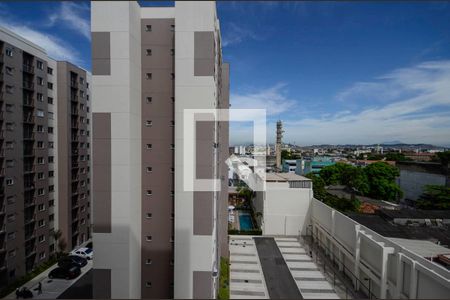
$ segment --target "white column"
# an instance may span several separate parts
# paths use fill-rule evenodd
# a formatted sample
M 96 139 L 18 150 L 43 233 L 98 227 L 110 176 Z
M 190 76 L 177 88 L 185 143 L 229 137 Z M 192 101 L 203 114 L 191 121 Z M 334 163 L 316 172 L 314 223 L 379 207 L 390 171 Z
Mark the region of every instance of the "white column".
M 355 255 L 354 268 L 354 272 L 353 272 L 356 278 L 354 278 L 354 284 L 355 290 L 359 290 L 359 286 L 358 282 L 360 270 L 359 266 L 360 260 L 360 225 L 355 225 L 355 238 L 356 236 L 355 243 Z
M 416 263 L 415 261 L 411 261 L 411 268 L 410 281 L 410 285 L 409 298 L 412 299 L 416 299 L 417 297 L 417 274 Z
M 396 295 L 393 296 L 398 299 L 399 299 L 401 294 L 403 283 L 403 275 L 404 269 L 402 259 L 403 259 L 403 255 L 402 253 L 398 253 L 397 269 L 396 280 Z
M 388 255 L 392 253 L 394 253 L 394 249 L 390 247 L 386 247 L 382 246 L 382 257 L 381 276 L 380 293 L 380 297 L 381 299 L 385 299 L 386 297 L 388 285 L 387 284 L 387 271 Z M 384 243 L 379 243 L 382 244 Z

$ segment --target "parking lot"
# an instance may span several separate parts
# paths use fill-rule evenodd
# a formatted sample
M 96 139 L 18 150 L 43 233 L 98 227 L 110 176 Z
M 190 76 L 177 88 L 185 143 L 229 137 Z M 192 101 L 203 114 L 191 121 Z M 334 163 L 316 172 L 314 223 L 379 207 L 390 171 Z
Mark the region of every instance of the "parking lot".
M 47 270 L 42 273 L 25 284 L 21 287 L 26 287 L 31 290 L 33 294 L 33 298 L 38 299 L 56 299 L 67 290 L 76 283 L 83 278 L 85 278 L 85 274 L 89 272 L 92 269 L 93 261 L 89 260 L 87 265 L 81 269 L 81 274 L 76 278 L 71 280 L 59 279 L 49 279 L 48 275 L 51 271 L 57 267 L 57 264 L 54 265 Z M 4 299 L 16 299 L 15 291 L 9 295 Z M 39 281 L 42 285 L 42 293 L 38 295 L 37 288 Z

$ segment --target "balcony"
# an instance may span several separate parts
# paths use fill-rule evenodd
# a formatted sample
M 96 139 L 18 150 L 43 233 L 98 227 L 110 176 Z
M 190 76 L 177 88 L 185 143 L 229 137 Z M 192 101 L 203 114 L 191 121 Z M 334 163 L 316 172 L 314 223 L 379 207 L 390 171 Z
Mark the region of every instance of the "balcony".
M 25 251 L 25 255 L 27 259 L 29 257 L 36 254 L 36 247 L 29 247 L 31 248 L 26 248 Z
M 34 124 L 34 116 L 30 115 L 24 115 L 23 118 L 23 123 L 30 124 Z
M 23 64 L 23 72 L 29 73 L 30 74 L 34 74 L 34 66 L 31 64 Z
M 36 220 L 36 214 L 31 215 L 33 216 L 27 216 L 26 215 L 24 224 L 27 225 L 32 223 L 36 221 L 35 218 Z
M 27 157 L 31 157 L 35 156 L 35 149 L 24 149 L 24 156 Z
M 71 101 L 74 102 L 78 102 L 78 98 L 79 100 L 78 96 L 74 95 L 71 96 Z
M 32 132 L 24 132 L 24 134 L 23 139 L 26 140 L 34 140 L 35 138 L 35 134 Z
M 23 102 L 23 106 L 28 107 L 34 108 L 34 99 L 31 97 L 26 97 L 28 98 L 24 98 Z
M 25 165 L 24 168 L 24 173 L 26 174 L 30 174 L 35 172 L 35 168 L 34 165 Z
M 76 108 L 71 108 L 71 114 L 74 115 L 78 115 L 79 113 L 78 109 Z
M 70 87 L 78 89 L 78 82 L 75 80 L 71 80 L 70 83 Z
M 36 236 L 36 230 L 32 230 L 34 231 L 26 232 L 25 235 L 25 241 L 28 241 L 35 238 Z
M 23 88 L 29 90 L 33 90 L 34 88 L 34 83 L 32 81 L 28 81 L 24 80 L 23 83 Z
M 35 190 L 35 184 L 33 183 L 25 183 L 24 188 L 25 191 L 30 191 Z
M 27 208 L 32 207 L 36 205 L 35 199 L 34 198 L 30 201 L 25 201 L 24 204 L 24 208 Z

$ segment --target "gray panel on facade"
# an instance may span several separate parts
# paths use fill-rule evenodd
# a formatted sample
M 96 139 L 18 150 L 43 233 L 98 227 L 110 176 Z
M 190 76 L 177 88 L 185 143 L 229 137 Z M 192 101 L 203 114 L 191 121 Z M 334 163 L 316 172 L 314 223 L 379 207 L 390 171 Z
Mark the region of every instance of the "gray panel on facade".
M 93 163 L 94 167 L 93 178 L 93 210 L 94 218 L 93 231 L 96 233 L 111 233 L 111 117 L 110 113 L 92 113 L 93 125 Z
M 213 206 L 213 192 L 205 191 L 194 191 L 193 210 L 193 225 L 194 235 L 212 235 L 213 223 L 213 218 L 212 214 Z
M 194 76 L 214 76 L 215 58 L 215 45 L 214 32 L 210 31 L 203 32 L 194 32 Z
M 193 298 L 196 299 L 210 299 L 213 297 L 212 292 L 212 276 L 211 272 L 207 271 L 194 271 L 193 274 Z
M 109 269 L 95 269 L 94 267 L 93 272 L 93 298 L 96 299 L 110 299 L 111 297 L 111 270 Z
M 92 75 L 110 75 L 111 71 L 110 48 L 110 32 L 92 32 Z

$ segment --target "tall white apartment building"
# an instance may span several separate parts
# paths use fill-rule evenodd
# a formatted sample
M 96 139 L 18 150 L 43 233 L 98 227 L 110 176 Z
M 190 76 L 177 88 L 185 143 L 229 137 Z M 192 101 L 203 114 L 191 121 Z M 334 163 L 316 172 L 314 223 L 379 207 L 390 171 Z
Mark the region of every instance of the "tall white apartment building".
M 220 256 L 228 256 L 227 241 L 227 172 L 225 161 L 228 152 L 228 123 L 214 120 L 195 122 L 195 141 L 188 141 L 184 133 L 184 113 L 190 109 L 206 109 L 210 112 L 229 107 L 229 66 L 222 62 L 220 29 L 215 2 L 176 2 L 175 7 L 141 7 L 137 2 L 116 1 L 112 2 L 92 2 L 91 12 L 93 84 L 93 97 L 97 99 L 93 106 L 93 209 L 94 218 L 93 241 L 95 246 L 94 277 L 94 298 L 215 298 L 217 293 Z M 220 192 L 215 189 L 199 191 L 185 188 L 186 174 L 193 174 L 196 179 L 220 179 Z M 190 143 L 194 143 L 196 151 L 188 158 L 184 157 Z

